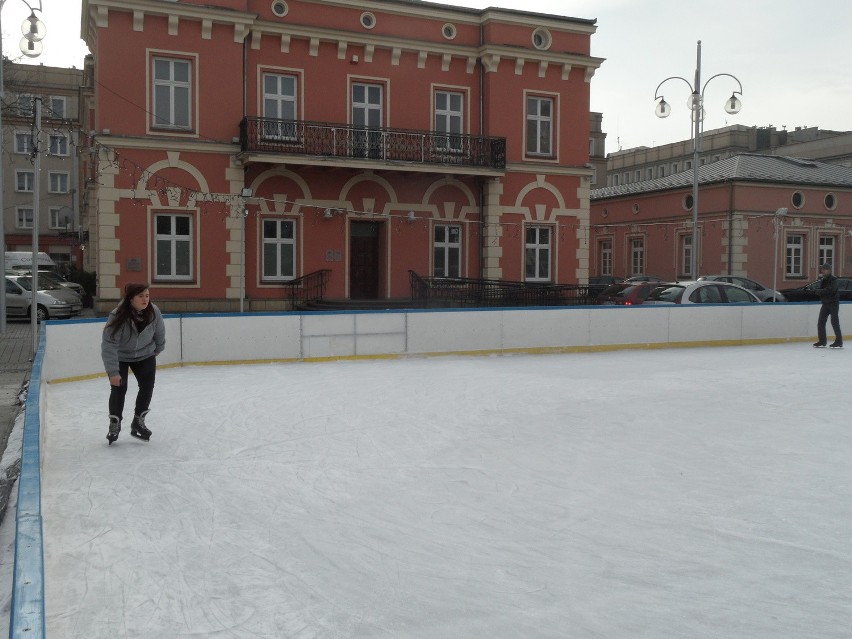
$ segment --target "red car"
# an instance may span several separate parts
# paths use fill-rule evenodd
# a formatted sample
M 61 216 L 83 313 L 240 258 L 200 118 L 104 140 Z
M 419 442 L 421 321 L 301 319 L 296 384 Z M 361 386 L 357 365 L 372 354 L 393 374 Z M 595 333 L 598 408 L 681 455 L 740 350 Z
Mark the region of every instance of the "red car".
M 596 298 L 595 303 L 599 305 L 635 305 L 642 304 L 651 292 L 655 289 L 667 284 L 660 282 L 639 281 L 641 282 L 624 282 L 612 285 L 608 287 Z

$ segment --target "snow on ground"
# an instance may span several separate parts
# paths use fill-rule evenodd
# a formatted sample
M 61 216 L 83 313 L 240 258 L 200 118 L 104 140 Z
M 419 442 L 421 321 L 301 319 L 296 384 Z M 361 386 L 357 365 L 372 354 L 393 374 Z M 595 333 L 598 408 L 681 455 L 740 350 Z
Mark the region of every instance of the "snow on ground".
M 117 444 L 106 446 L 107 379 L 49 386 L 43 484 L 48 637 L 89 639 L 208 637 L 261 638 L 662 638 L 848 637 L 852 621 L 852 434 L 849 423 L 852 353 L 820 351 L 799 345 L 479 358 L 448 358 L 171 369 L 160 370 L 149 425 L 155 433 L 149 445 L 130 438 L 127 423 Z

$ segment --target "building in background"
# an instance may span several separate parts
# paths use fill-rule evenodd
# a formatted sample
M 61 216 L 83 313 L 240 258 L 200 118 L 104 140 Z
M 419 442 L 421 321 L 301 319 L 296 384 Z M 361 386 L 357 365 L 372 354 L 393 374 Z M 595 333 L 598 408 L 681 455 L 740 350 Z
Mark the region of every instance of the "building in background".
M 589 55 L 595 21 L 501 9 L 476 10 L 400 0 L 180 0 L 175 2 L 83 0 L 82 35 L 92 52 L 93 86 L 89 111 L 88 228 L 94 231 L 101 311 L 112 307 L 127 281 L 149 280 L 159 305 L 168 311 L 238 309 L 273 310 L 289 308 L 282 291 L 288 286 L 304 286 L 314 274 L 326 272 L 328 298 L 385 300 L 410 297 L 410 271 L 423 276 L 490 278 L 542 283 L 583 283 L 588 277 L 590 163 L 589 82 L 602 60 Z
M 748 277 L 769 286 L 776 278 L 779 288 L 798 286 L 815 278 L 820 264 L 830 262 L 838 275 L 852 274 L 852 168 L 813 160 L 757 154 L 744 154 L 703 165 L 699 170 L 699 218 L 698 275 L 724 274 Z M 693 279 L 696 275 L 690 272 L 692 240 L 693 171 L 688 170 L 661 178 L 593 190 L 591 196 L 592 240 L 591 275 L 631 276 L 650 273 L 667 280 Z M 786 216 L 775 218 L 778 209 L 787 209 Z
M 83 248 L 80 231 L 78 144 L 80 133 L 80 90 L 83 74 L 81 70 L 4 62 L 3 135 L 4 223 L 6 251 L 31 251 L 34 208 L 36 204 L 34 158 L 35 97 L 42 97 L 42 124 L 39 138 L 40 142 L 41 176 L 38 196 L 39 220 L 39 250 L 46 252 L 63 268 L 83 268 Z
M 599 188 L 606 185 L 607 164 L 607 160 L 605 147 L 606 143 L 606 134 L 603 129 L 603 114 L 596 112 L 591 112 L 589 119 L 589 164 L 592 169 L 591 184 L 591 188 Z

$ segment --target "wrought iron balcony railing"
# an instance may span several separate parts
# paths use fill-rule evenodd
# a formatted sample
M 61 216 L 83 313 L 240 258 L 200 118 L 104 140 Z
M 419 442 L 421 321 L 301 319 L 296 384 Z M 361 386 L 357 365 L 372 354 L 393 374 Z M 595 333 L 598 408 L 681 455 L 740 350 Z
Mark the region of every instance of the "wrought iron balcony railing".
M 380 161 L 391 163 L 415 163 L 504 170 L 506 161 L 506 139 L 502 138 L 449 134 L 436 132 L 385 128 L 373 128 L 317 122 L 248 117 L 240 122 L 240 136 L 241 150 L 245 153 L 281 154 Z

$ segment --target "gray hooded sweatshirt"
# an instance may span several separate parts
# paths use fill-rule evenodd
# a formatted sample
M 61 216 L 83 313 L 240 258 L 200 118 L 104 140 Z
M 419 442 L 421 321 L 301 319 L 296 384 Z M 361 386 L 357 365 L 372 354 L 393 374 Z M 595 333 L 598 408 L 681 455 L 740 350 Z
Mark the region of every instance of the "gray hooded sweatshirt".
M 154 320 L 139 333 L 133 321 L 128 321 L 113 335 L 110 323 L 114 321 L 118 308 L 112 311 L 103 332 L 102 345 L 102 357 L 107 375 L 111 377 L 119 375 L 119 362 L 137 362 L 159 354 L 165 349 L 165 327 L 162 314 L 158 307 L 151 302 L 150 306 L 154 314 Z

